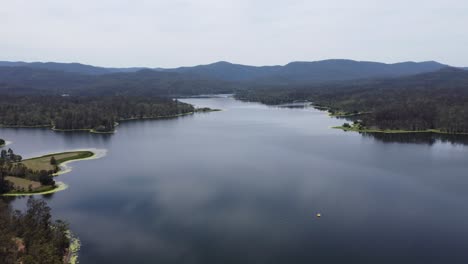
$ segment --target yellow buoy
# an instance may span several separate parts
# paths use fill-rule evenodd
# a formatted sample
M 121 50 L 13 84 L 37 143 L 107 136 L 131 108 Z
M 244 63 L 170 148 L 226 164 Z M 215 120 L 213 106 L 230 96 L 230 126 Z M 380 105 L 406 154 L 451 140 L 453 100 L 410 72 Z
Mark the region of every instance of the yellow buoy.
M 319 219 L 321 217 L 321 213 L 317 213 L 316 215 Z

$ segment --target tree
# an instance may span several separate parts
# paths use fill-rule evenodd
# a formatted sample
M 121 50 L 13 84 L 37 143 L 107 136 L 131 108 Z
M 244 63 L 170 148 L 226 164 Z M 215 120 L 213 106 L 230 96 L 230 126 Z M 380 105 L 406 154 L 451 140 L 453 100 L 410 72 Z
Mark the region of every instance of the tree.
M 12 227 L 11 208 L 0 200 L 0 231 L 1 229 L 0 236 L 0 263 L 11 264 L 16 263 L 16 257 L 13 253 L 15 248 L 14 240 L 12 239 L 14 234 L 13 233 Z
M 57 164 L 57 162 L 54 156 L 52 156 L 50 160 L 50 164 L 56 166 Z
M 46 185 L 50 186 L 55 185 L 55 181 L 53 180 L 53 176 L 46 171 L 45 170 L 41 170 L 39 176 L 39 180 L 42 185 Z
M 21 162 L 22 160 L 22 156 L 20 155 L 14 155 L 13 157 L 13 161 L 16 162 Z
M 10 182 L 5 179 L 7 172 L 5 168 L 1 167 L 0 170 L 0 194 L 9 192 L 10 191 L 12 187 Z
M 18 263 L 29 264 L 38 264 L 42 263 L 53 264 L 62 264 L 66 250 L 70 247 L 70 242 L 68 236 L 68 224 L 61 221 L 52 222 L 51 210 L 44 200 L 38 200 L 30 198 L 27 203 L 27 208 L 26 213 L 19 211 L 13 212 L 9 206 L 0 200 L 0 263 L 5 264 L 14 264 Z M 25 247 L 20 254 L 18 249 L 20 245 Z

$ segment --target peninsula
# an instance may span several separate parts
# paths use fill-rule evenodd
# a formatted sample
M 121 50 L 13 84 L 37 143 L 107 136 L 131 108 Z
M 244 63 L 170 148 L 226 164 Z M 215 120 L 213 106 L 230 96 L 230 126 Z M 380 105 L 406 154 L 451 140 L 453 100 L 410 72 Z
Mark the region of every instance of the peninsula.
M 20 155 L 15 154 L 13 150 L 9 149 L 7 150 L 2 150 L 0 161 L 1 172 L 0 177 L 0 193 L 4 196 L 17 196 L 39 194 L 47 194 L 56 192 L 65 189 L 66 185 L 55 181 L 54 177 L 69 171 L 64 170 L 64 164 L 68 162 L 93 158 L 96 154 L 91 151 L 85 150 L 56 153 L 46 155 L 23 160 Z

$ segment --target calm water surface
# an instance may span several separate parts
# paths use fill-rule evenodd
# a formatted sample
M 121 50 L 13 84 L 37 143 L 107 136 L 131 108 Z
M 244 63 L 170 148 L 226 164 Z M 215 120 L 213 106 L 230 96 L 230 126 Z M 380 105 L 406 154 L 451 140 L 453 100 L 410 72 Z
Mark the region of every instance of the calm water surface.
M 99 135 L 84 133 L 58 133 L 43 129 L 0 129 L 1 137 L 14 142 L 10 147 L 27 157 L 50 152 L 86 148 L 107 149 L 105 158 L 74 163 L 72 172 L 58 178 L 70 185 L 69 189 L 47 198 L 55 217 L 67 220 L 82 242 L 79 263 L 191 263 L 196 264 L 243 263 L 468 263 L 468 147 L 460 143 L 424 137 L 418 140 L 366 136 L 334 130 L 328 127 L 343 123 L 313 109 L 273 108 L 254 103 L 244 103 L 228 98 L 184 99 L 194 105 L 220 108 L 225 111 L 202 114 L 169 120 L 128 122 L 122 124 L 115 135 Z M 21 207 L 25 200 L 15 200 L 15 206 Z M 314 217 L 321 212 L 322 218 Z

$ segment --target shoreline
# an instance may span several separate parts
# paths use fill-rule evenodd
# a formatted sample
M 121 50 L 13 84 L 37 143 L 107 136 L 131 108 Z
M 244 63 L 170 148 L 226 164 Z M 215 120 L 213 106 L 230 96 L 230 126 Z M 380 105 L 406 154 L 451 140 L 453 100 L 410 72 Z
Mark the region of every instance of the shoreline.
M 94 154 L 91 156 L 77 159 L 73 159 L 62 162 L 58 165 L 59 169 L 60 170 L 53 174 L 51 174 L 55 177 L 68 173 L 72 171 L 72 167 L 67 165 L 69 164 L 77 161 L 90 160 L 98 159 L 103 157 L 107 154 L 107 150 L 101 149 L 77 149 L 79 150 L 67 151 L 67 152 L 71 152 L 88 151 Z M 56 153 L 48 154 L 40 157 L 48 156 L 51 156 L 59 154 L 66 153 L 66 152 L 58 152 L 60 153 Z
M 49 190 L 35 192 L 19 193 L 21 192 L 5 193 L 0 195 L 0 196 L 9 197 L 16 197 L 27 196 L 40 195 L 44 195 L 56 193 L 67 189 L 69 188 L 69 186 L 63 182 L 56 182 L 56 186 L 53 188 Z
M 97 159 L 101 158 L 105 156 L 108 150 L 92 149 L 80 149 L 74 150 L 61 152 L 57 152 L 43 155 L 27 159 L 24 161 L 43 158 L 61 154 L 76 152 L 89 152 L 93 155 L 86 157 L 67 160 L 58 164 L 59 170 L 55 173 L 51 176 L 57 177 L 61 175 L 66 174 L 72 171 L 72 167 L 67 164 L 78 161 L 87 160 Z M 0 194 L 0 196 L 13 197 L 25 196 L 42 195 L 51 194 L 66 190 L 70 187 L 63 182 L 57 181 L 55 187 L 49 190 L 33 192 L 16 192 L 10 193 Z
M 354 127 L 333 126 L 332 129 L 339 129 L 346 132 L 370 133 L 393 134 L 405 134 L 420 133 L 424 133 L 431 134 L 429 133 L 444 135 L 463 135 L 467 136 L 468 132 L 464 132 L 452 133 L 443 131 L 439 129 L 414 130 L 396 129 L 377 129 L 361 128 L 361 129 Z M 320 111 L 327 112 L 329 117 L 342 118 L 371 114 L 373 112 L 344 113 L 332 114 L 327 111 L 332 108 L 324 106 L 319 106 L 313 105 L 314 108 Z
M 12 144 L 14 142 L 6 140 L 5 139 L 5 143 L 1 145 L 0 144 L 0 148 L 2 148 Z
M 468 135 L 468 133 L 451 133 L 442 131 L 437 129 L 417 130 L 397 130 L 399 129 L 392 130 L 386 129 L 388 130 L 376 129 L 360 129 L 351 127 L 349 128 L 341 126 L 335 126 L 330 128 L 335 129 L 339 129 L 347 132 L 370 133 L 394 134 L 401 134 L 422 133 L 430 133 L 446 135 Z
M 191 111 L 191 112 L 176 114 L 172 115 L 161 116 L 151 117 L 144 117 L 126 118 L 118 120 L 118 122 L 137 121 L 142 120 L 150 120 L 167 119 L 180 117 L 185 116 L 193 115 L 197 113 L 206 113 L 213 112 L 224 111 L 220 109 L 213 109 L 205 110 L 202 108 L 198 109 L 195 109 L 195 111 Z
M 87 132 L 97 134 L 112 134 L 116 132 L 116 130 L 108 131 L 98 131 L 94 129 L 85 128 L 79 129 L 80 128 L 74 129 L 58 129 L 53 125 L 48 125 L 26 126 L 17 126 L 1 125 L 0 123 L 0 128 L 33 128 L 31 129 L 38 128 L 48 128 L 55 132 Z M 222 111 L 221 109 L 200 110 L 196 109 L 197 110 L 189 112 L 171 115 L 160 116 L 148 117 L 141 117 L 127 118 L 119 119 L 114 126 L 118 126 L 120 122 L 132 121 L 145 120 L 150 120 L 167 119 L 180 117 L 185 116 L 192 115 L 196 113 L 204 113 Z M 7 144 L 0 146 L 1 147 L 6 146 Z
M 344 118 L 348 117 L 359 116 L 369 114 L 371 114 L 371 112 L 359 112 L 357 113 L 338 113 L 334 114 L 330 113 L 327 114 L 331 117 L 339 117 L 337 118 L 341 117 Z M 318 110 L 320 110 L 319 108 Z
M 357 116 L 363 115 L 370 114 L 373 112 L 361 112 L 353 113 L 338 111 L 334 112 L 332 111 L 336 111 L 333 108 L 321 105 L 314 105 L 312 102 L 312 107 L 320 111 L 326 111 L 330 117 L 341 117 L 343 118 Z
M 192 115 L 196 113 L 198 111 L 194 111 L 190 112 L 171 115 L 162 116 L 148 117 L 140 117 L 126 118 L 120 119 L 116 122 L 136 121 L 141 120 L 149 120 L 166 119 L 180 117 L 185 116 Z
M 109 131 L 98 131 L 94 129 L 58 129 L 54 127 L 56 126 L 53 126 L 49 129 L 55 132 L 79 132 L 79 131 L 92 133 L 97 134 L 112 134 L 116 131 L 115 130 Z
M 79 238 L 70 230 L 69 229 L 66 233 L 67 237 L 70 241 L 70 245 L 64 257 L 64 262 L 68 264 L 77 264 L 79 263 L 78 259 L 79 255 L 79 252 L 81 248 L 81 242 Z

